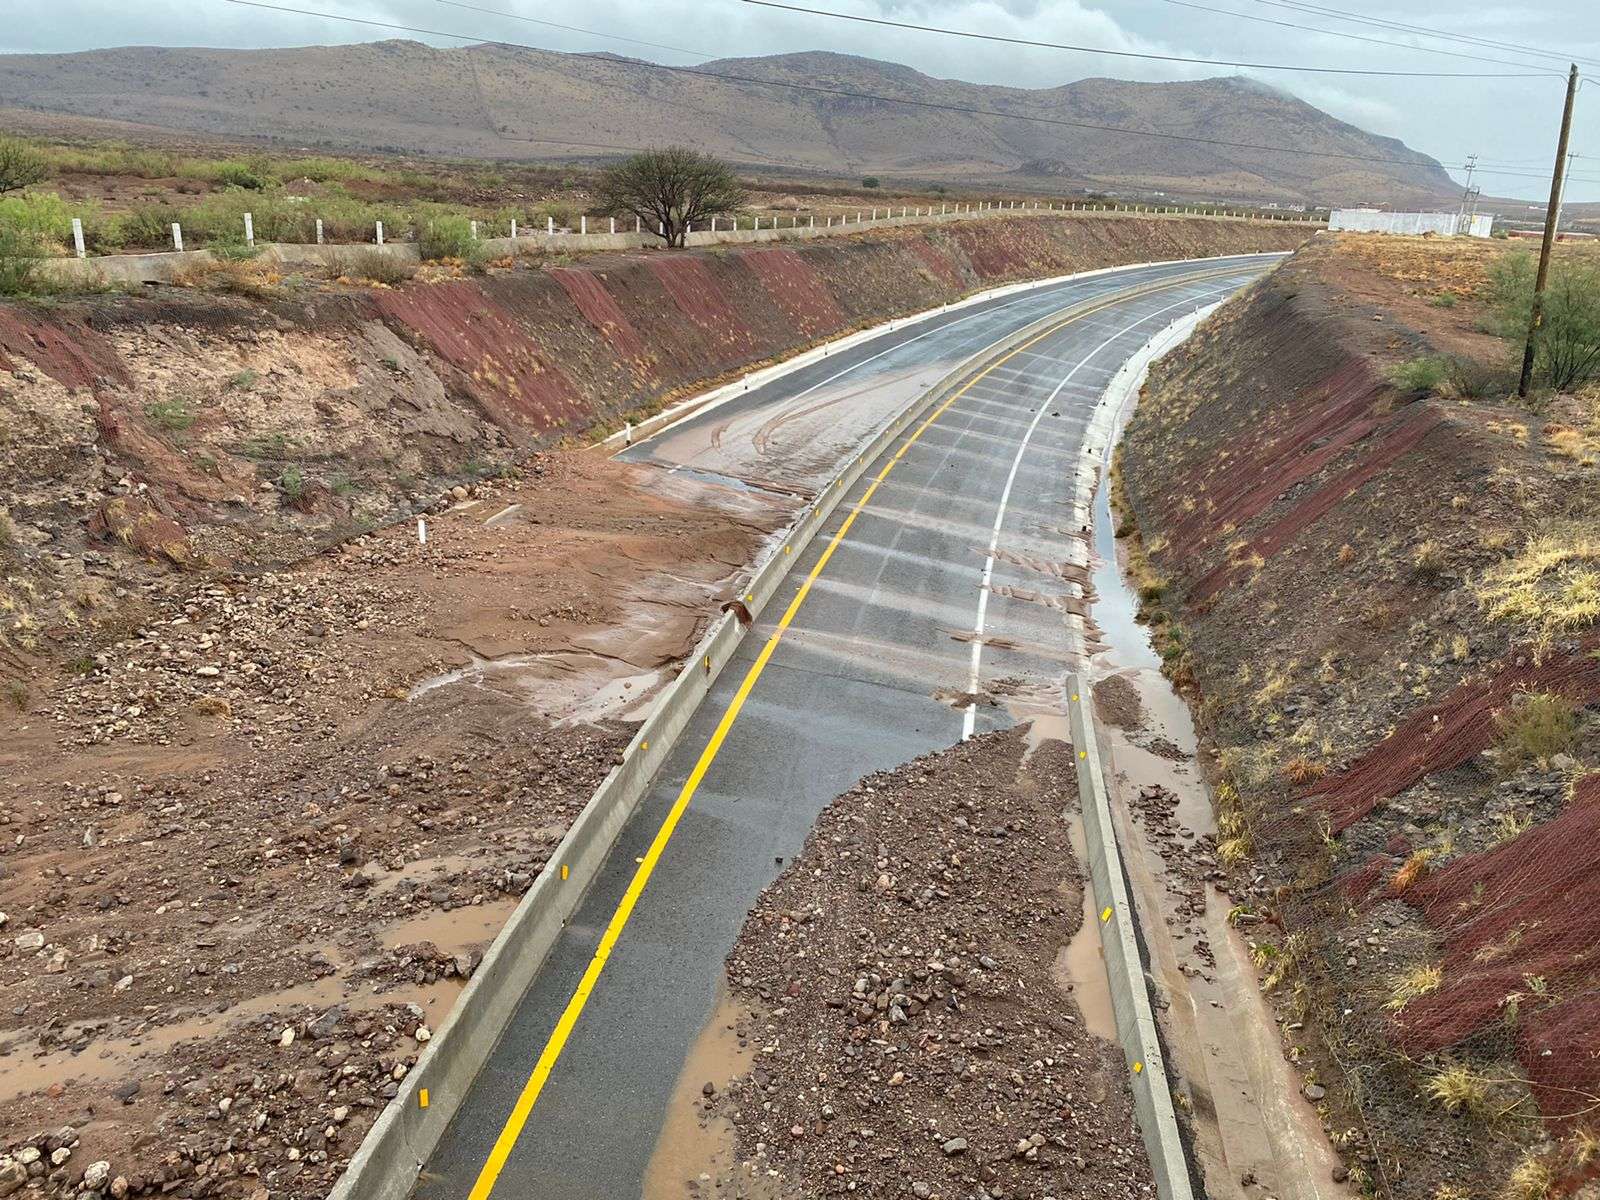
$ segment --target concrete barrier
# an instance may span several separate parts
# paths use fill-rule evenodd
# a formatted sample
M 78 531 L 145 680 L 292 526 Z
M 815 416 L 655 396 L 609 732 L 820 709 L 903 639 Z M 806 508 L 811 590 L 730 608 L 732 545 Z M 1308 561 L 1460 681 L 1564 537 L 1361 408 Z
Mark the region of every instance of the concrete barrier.
M 1092 712 L 1092 695 L 1087 678 L 1074 674 L 1068 678 L 1069 710 L 1091 883 L 1118 1038 L 1129 1071 L 1136 1116 L 1161 1200 L 1193 1200 L 1193 1191 L 1184 1146 L 1179 1132 L 1148 984 L 1135 931 L 1135 918 L 1124 875 L 1101 765 Z
M 979 211 L 885 218 L 845 224 L 733 230 L 697 230 L 686 237 L 688 247 L 776 242 L 851 235 L 884 228 L 931 225 L 960 221 L 1027 218 L 1133 217 L 1161 219 L 1278 223 L 1284 219 L 1242 214 L 1192 213 L 1176 208 L 1155 210 L 1078 208 L 986 209 Z M 175 270 L 215 261 L 211 252 L 204 249 L 85 257 L 42 258 L 38 269 L 59 282 L 91 286 L 168 282 Z M 654 234 L 627 232 L 584 232 L 532 230 L 518 236 L 481 239 L 492 254 L 587 253 L 662 247 L 662 240 Z M 255 243 L 265 260 L 292 267 L 325 265 L 339 256 L 360 249 L 389 254 L 413 263 L 420 260 L 416 243 L 390 241 L 383 243 Z
M 748 627 L 726 612 L 709 627 L 677 676 L 662 689 L 645 721 L 517 906 L 452 1009 L 366 1137 L 330 1195 L 330 1200 L 404 1200 L 540 967 L 659 770 L 666 763 L 688 721 L 738 647 Z M 882 427 L 802 511 L 753 571 L 740 592 L 752 617 L 762 613 L 813 538 L 870 465 L 984 363 L 1005 354 L 1047 328 L 1110 300 L 1103 294 L 1048 315 L 971 356 Z M 1170 286 L 1180 279 L 1167 279 L 1126 289 L 1127 297 Z M 1187 1195 L 1163 1193 L 1163 1200 L 1188 1200 Z

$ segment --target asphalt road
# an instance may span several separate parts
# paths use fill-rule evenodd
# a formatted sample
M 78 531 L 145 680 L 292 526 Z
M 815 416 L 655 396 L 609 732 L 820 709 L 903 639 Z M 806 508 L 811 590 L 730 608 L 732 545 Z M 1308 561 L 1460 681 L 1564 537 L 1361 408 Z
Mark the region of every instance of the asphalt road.
M 1054 331 L 973 383 L 911 444 L 851 523 L 768 660 L 670 840 L 492 1187 L 492 1196 L 522 1200 L 637 1197 L 687 1051 L 713 1012 L 726 955 L 758 893 L 799 849 L 821 807 L 864 775 L 1060 703 L 1060 678 L 1081 652 L 1061 615 L 1068 565 L 1086 563 L 1089 548 L 1067 521 L 1088 420 L 1107 382 L 1126 358 L 1175 316 L 1234 291 L 1273 262 L 1256 259 L 1136 269 L 1018 297 L 893 334 L 702 413 L 627 452 L 635 461 L 796 487 L 814 486 L 919 388 L 1022 325 L 1083 300 L 1218 266 L 1236 267 L 1232 274 L 1112 302 Z M 747 673 L 776 628 L 783 604 L 773 604 L 720 677 L 540 973 L 417 1186 L 420 1200 L 454 1200 L 491 1194 L 483 1166 L 643 857 Z M 803 580 L 878 471 L 872 468 L 793 570 Z M 961 707 L 952 698 L 974 691 L 1000 700 Z

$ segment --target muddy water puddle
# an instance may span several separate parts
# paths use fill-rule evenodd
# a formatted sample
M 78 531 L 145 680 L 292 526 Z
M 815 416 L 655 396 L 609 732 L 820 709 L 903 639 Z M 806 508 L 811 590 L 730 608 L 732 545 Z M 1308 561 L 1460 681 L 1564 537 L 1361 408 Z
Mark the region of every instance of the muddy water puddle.
M 1107 1041 L 1116 1042 L 1117 1033 L 1100 931 L 1089 879 L 1085 832 L 1081 816 L 1075 813 L 1069 819 L 1069 834 L 1074 854 L 1083 874 L 1081 925 L 1068 944 L 1060 950 L 1052 967 L 1052 977 L 1058 987 L 1072 995 L 1088 1030 Z
M 1270 1195 L 1283 1200 L 1326 1200 L 1351 1194 L 1332 1179 L 1339 1161 L 1285 1054 L 1275 1016 L 1260 992 L 1246 943 L 1227 923 L 1228 902 L 1185 861 L 1216 831 L 1212 796 L 1196 761 L 1197 739 L 1190 711 L 1160 671 L 1160 660 L 1136 616 L 1139 602 L 1122 577 L 1103 478 L 1095 502 L 1094 618 L 1102 643 L 1090 662 L 1092 679 L 1118 676 L 1138 694 L 1143 727 L 1127 731 L 1101 721 L 1098 728 L 1119 842 L 1150 950 L 1152 973 L 1167 1004 L 1160 1017 L 1179 1077 L 1178 1091 L 1191 1114 L 1195 1153 L 1210 1195 L 1220 1200 Z M 1161 843 L 1134 814 L 1142 788 L 1163 788 L 1175 827 Z M 1186 897 L 1193 898 L 1194 911 L 1179 911 Z M 1174 844 L 1183 849 L 1168 861 Z
M 740 1032 L 752 1028 L 755 1015 L 732 1000 L 724 985 L 719 985 L 719 998 L 710 1020 L 689 1050 L 666 1113 L 666 1117 L 644 1177 L 641 1200 L 706 1200 L 720 1197 L 743 1200 L 775 1200 L 780 1194 L 774 1183 L 738 1162 L 733 1125 L 720 1110 L 722 1091 L 731 1083 L 751 1070 L 757 1050 L 753 1039 Z
M 391 949 L 428 942 L 444 953 L 454 955 L 482 946 L 493 940 L 516 907 L 516 901 L 508 899 L 476 905 L 461 906 L 450 910 L 436 909 L 426 910 L 388 926 L 380 935 L 383 945 Z
M 150 1023 L 120 1034 L 95 1037 L 81 1050 L 62 1049 L 40 1054 L 31 1030 L 0 1031 L 0 1046 L 10 1046 L 10 1052 L 0 1057 L 0 1105 L 59 1083 L 75 1086 L 108 1083 L 138 1078 L 163 1056 L 190 1043 L 204 1043 L 253 1018 L 283 1012 L 289 1025 L 288 1010 L 308 1008 L 323 1011 L 339 1004 L 354 1012 L 373 1010 L 387 1005 L 416 1004 L 423 1010 L 423 1021 L 436 1030 L 453 1006 L 463 986 L 459 980 L 441 980 L 425 987 L 404 986 L 381 992 L 358 986 L 348 987 L 336 975 L 245 999 L 218 1011 L 184 1016 L 166 1023 Z
M 657 670 L 618 675 L 616 661 L 580 650 L 538 654 L 515 655 L 491 659 L 474 656 L 469 663 L 419 682 L 408 692 L 407 699 L 414 702 L 442 689 L 462 686 L 498 693 L 562 723 L 591 723 L 604 719 L 643 720 L 664 674 Z

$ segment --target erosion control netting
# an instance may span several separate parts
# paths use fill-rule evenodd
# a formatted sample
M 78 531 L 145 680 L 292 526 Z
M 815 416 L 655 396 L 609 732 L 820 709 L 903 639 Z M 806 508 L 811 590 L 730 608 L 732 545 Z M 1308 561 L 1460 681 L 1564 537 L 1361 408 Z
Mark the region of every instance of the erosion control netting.
M 1600 700 L 1600 632 L 1537 656 L 1527 647 L 1413 715 L 1345 768 L 1301 789 L 1287 812 L 1251 822 L 1259 860 L 1298 885 L 1282 892 L 1286 963 L 1275 968 L 1326 1035 L 1334 1116 L 1353 1116 L 1357 1165 L 1379 1195 L 1450 1200 L 1507 1195 L 1534 1200 L 1566 1194 L 1600 1168 L 1600 772 L 1585 773 L 1570 756 L 1550 754 L 1520 769 L 1486 757 L 1503 754 L 1505 721 L 1536 697 L 1554 697 L 1579 719 Z

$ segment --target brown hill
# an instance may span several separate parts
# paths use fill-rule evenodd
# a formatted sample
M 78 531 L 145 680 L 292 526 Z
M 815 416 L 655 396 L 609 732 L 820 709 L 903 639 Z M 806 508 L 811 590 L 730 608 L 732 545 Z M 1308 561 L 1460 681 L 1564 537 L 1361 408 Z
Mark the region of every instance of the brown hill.
M 1092 78 L 1050 89 L 1027 90 L 934 79 L 899 64 L 823 52 L 713 61 L 689 74 L 611 55 L 573 55 L 488 44 L 445 49 L 398 40 L 354 45 L 251 50 L 126 48 L 69 54 L 0 56 L 0 104 L 194 132 L 263 138 L 317 146 L 490 158 L 573 158 L 677 140 L 745 163 L 836 175 L 895 174 L 933 180 L 1010 180 L 1051 189 L 1081 186 L 1293 201 L 1421 203 L 1455 193 L 1455 186 L 1435 160 L 1337 119 L 1289 95 L 1238 77 L 1160 84 Z M 1218 142 L 1296 147 L 1331 157 L 1242 149 Z M 1078 123 L 1065 126 L 955 110 L 971 108 Z M 851 91 L 951 108 L 921 107 L 837 94 Z M 1206 140 L 1128 135 L 1127 128 Z

